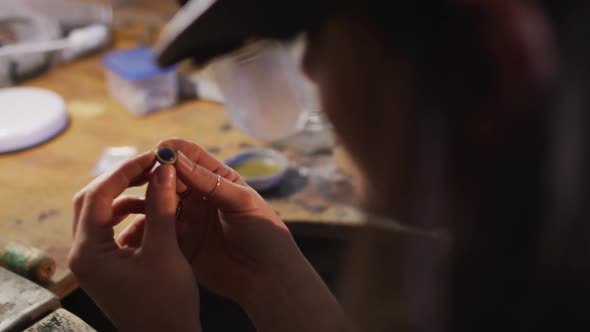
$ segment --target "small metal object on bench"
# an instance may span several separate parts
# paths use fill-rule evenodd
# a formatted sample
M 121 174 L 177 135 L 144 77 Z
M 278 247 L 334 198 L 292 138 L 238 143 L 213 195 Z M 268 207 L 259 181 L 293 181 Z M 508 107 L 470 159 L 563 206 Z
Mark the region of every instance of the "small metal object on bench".
M 55 295 L 44 288 L 12 272 L 0 267 L 0 332 L 20 331 L 59 307 L 60 305 L 59 300 Z
M 24 331 L 25 332 L 44 332 L 48 331 L 55 332 L 95 332 L 96 330 L 91 327 L 78 317 L 64 309 L 60 308 L 37 323 Z

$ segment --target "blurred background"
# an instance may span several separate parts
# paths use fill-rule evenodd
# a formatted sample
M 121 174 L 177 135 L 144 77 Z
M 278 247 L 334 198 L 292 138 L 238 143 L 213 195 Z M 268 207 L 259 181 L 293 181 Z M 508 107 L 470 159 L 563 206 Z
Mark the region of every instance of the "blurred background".
M 194 141 L 240 172 L 250 185 L 261 193 L 292 229 L 305 254 L 338 295 L 336 284 L 341 258 L 347 247 L 350 236 L 365 222 L 364 214 L 360 209 L 358 172 L 338 142 L 328 121 L 321 111 L 315 87 L 300 72 L 300 63 L 306 36 L 299 36 L 288 42 L 259 41 L 202 67 L 188 60 L 172 68 L 157 68 L 153 58 L 153 46 L 163 26 L 178 10 L 180 2 L 155 0 L 78 1 L 72 0 L 0 0 L 0 240 L 1 266 L 35 283 L 24 287 L 38 286 L 52 293 L 47 299 L 31 301 L 22 309 L 0 310 L 1 331 L 42 319 L 59 305 L 101 332 L 114 329 L 82 291 L 67 268 L 66 259 L 71 241 L 71 197 L 96 176 L 142 151 L 152 149 L 162 139 L 175 136 Z M 254 330 L 237 305 L 204 290 L 203 323 L 206 331 Z M 145 188 L 131 189 L 130 194 L 142 195 Z M 20 301 L 18 297 L 0 300 L 10 304 Z

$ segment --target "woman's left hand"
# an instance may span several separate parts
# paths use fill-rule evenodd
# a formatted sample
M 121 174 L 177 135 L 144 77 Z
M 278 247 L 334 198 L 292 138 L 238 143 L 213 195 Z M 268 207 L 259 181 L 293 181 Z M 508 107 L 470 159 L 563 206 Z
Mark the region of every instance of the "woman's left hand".
M 145 201 L 118 197 L 128 187 L 145 183 L 155 162 L 154 152 L 147 152 L 127 162 L 117 169 L 96 179 L 74 197 L 74 240 L 69 259 L 70 267 L 83 288 L 121 331 L 200 331 L 198 289 L 191 267 L 178 246 L 175 225 L 175 215 L 177 203 L 175 168 L 168 165 L 160 166 L 151 174 Z M 121 246 L 115 241 L 113 227 L 131 213 L 145 214 L 145 229 L 140 247 Z

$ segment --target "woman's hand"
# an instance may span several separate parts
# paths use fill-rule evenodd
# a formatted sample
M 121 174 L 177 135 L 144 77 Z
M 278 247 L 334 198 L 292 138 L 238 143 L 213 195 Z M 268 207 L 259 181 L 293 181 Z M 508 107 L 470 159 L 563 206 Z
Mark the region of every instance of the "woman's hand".
M 167 146 L 178 152 L 178 159 L 175 165 L 179 181 L 177 190 L 179 197 L 189 189 L 190 194 L 183 198 L 181 215 L 177 222 L 178 239 L 180 247 L 190 263 L 198 281 L 208 288 L 222 295 L 239 301 L 257 291 L 263 281 L 284 269 L 307 263 L 299 250 L 286 226 L 262 198 L 233 170 L 215 159 L 195 144 L 179 139 L 171 139 L 161 143 L 160 146 Z M 139 219 L 120 234 L 120 244 L 134 247 L 141 244 L 144 225 L 144 221 Z
M 267 203 L 232 169 L 218 161 L 197 145 L 181 139 L 171 139 L 160 143 L 178 152 L 178 159 L 175 165 L 178 177 L 177 192 L 182 199 L 182 210 L 177 225 L 178 240 L 183 253 L 187 258 L 198 281 L 208 288 L 241 304 L 253 320 L 259 331 L 343 331 L 350 326 L 335 299 L 300 251 L 286 226 Z M 149 226 L 140 219 L 121 234 L 121 241 L 132 246 L 141 245 L 143 228 Z
M 177 203 L 175 167 L 167 165 L 158 167 L 152 174 L 151 170 L 155 162 L 154 152 L 149 152 L 127 162 L 117 169 L 96 179 L 75 196 L 74 240 L 69 259 L 70 267 L 83 288 L 121 331 L 199 331 L 199 302 L 197 285 L 190 266 L 179 247 L 176 236 L 175 213 Z M 142 213 L 146 215 L 137 220 L 142 223 L 141 242 L 134 246 L 120 246 L 125 241 L 115 241 L 113 227 L 131 213 Z M 119 197 L 122 192 L 130 186 L 144 184 L 151 177 L 144 204 L 143 200 Z

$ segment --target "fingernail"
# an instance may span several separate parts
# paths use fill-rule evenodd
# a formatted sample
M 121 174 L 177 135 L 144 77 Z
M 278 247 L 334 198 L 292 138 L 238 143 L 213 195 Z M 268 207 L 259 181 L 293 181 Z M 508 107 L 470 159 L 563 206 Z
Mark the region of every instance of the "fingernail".
M 176 167 L 177 167 L 179 171 L 189 172 L 192 170 L 193 166 L 193 162 L 180 151 L 177 151 L 178 155 L 178 158 L 176 162 Z
M 172 187 L 176 180 L 175 173 L 175 169 L 169 165 L 161 165 L 158 170 L 156 170 L 155 178 L 155 182 L 158 186 L 167 188 Z

